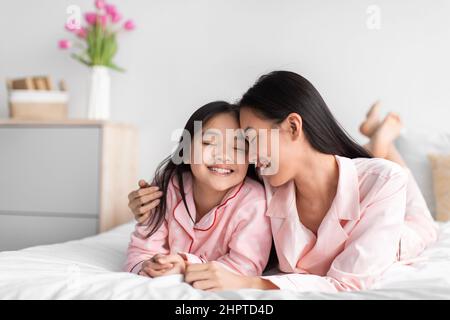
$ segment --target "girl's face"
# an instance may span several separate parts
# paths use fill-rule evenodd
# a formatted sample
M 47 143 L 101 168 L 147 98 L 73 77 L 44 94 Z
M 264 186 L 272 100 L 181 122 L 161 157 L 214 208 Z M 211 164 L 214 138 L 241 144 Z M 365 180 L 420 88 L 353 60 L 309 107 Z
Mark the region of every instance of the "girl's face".
M 277 187 L 283 185 L 295 177 L 295 163 L 299 163 L 299 157 L 304 149 L 304 145 L 301 140 L 303 136 L 301 129 L 301 118 L 297 115 L 293 115 L 295 124 L 298 128 L 293 129 L 292 119 L 287 119 L 279 124 L 274 124 L 274 121 L 264 119 L 250 108 L 241 108 L 240 113 L 240 126 L 244 131 L 251 146 L 249 150 L 257 150 L 255 155 L 250 154 L 251 162 L 256 162 L 257 168 L 261 175 L 266 177 L 271 186 Z
M 216 191 L 225 191 L 241 183 L 245 178 L 248 167 L 247 151 L 245 137 L 240 132 L 239 123 L 233 114 L 227 113 L 222 113 L 213 117 L 205 123 L 203 123 L 202 132 L 193 136 L 191 159 L 191 168 L 193 175 L 197 181 Z

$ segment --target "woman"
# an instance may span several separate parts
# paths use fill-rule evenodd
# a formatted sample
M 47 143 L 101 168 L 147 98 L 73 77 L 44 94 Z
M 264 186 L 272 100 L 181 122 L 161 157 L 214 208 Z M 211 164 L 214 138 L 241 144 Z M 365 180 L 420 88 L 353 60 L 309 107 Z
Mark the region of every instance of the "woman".
M 436 239 L 437 230 L 432 218 L 412 176 L 393 146 L 393 142 L 401 126 L 399 118 L 392 113 L 381 123 L 377 122 L 378 105 L 373 107 L 361 130 L 372 139 L 366 147 L 378 157 L 384 157 L 392 161 L 372 157 L 370 152 L 357 144 L 349 137 L 334 118 L 321 96 L 311 83 L 301 76 L 292 72 L 276 71 L 262 77 L 244 95 L 240 102 L 240 126 L 247 132 L 278 132 L 279 155 L 270 155 L 270 143 L 257 149 L 260 156 L 263 151 L 276 163 L 257 161 L 257 167 L 263 173 L 265 168 L 273 166 L 279 168 L 275 174 L 264 176 L 268 206 L 267 214 L 270 218 L 273 236 L 281 273 L 276 275 L 259 277 L 240 276 L 226 270 L 216 263 L 187 265 L 185 281 L 200 289 L 216 290 L 246 288 L 269 289 L 290 289 L 300 291 L 323 291 L 332 292 L 368 289 L 387 268 L 397 261 L 415 257 L 430 243 Z M 257 135 L 249 139 L 259 139 Z

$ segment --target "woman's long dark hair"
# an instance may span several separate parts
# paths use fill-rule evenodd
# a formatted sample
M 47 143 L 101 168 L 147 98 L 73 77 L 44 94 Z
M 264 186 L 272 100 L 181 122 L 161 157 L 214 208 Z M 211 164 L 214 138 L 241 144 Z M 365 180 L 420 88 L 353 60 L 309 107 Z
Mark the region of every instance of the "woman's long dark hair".
M 342 156 L 350 158 L 371 158 L 372 156 L 368 151 L 354 141 L 336 120 L 330 111 L 324 100 L 316 89 L 308 80 L 296 73 L 287 71 L 274 71 L 259 78 L 257 82 L 245 93 L 239 103 L 240 108 L 247 107 L 252 109 L 265 118 L 274 120 L 279 124 L 291 113 L 297 113 L 302 117 L 303 123 L 303 131 L 308 141 L 314 149 L 322 153 Z
M 186 172 L 191 172 L 190 164 L 182 162 L 178 164 L 179 161 L 174 161 L 174 157 L 178 157 L 183 158 L 183 151 L 182 136 L 176 149 L 173 153 L 161 162 L 157 167 L 152 184 L 159 187 L 159 190 L 163 192 L 163 197 L 160 198 L 160 202 L 148 220 L 147 225 L 150 230 L 147 237 L 149 237 L 155 233 L 163 223 L 167 206 L 166 197 L 171 178 L 173 177 L 177 179 L 180 194 L 183 202 L 192 220 L 187 204 L 185 194 L 183 180 L 183 174 Z M 238 119 L 238 109 L 237 105 L 233 105 L 223 101 L 214 101 L 203 106 L 194 112 L 188 120 L 184 128 L 190 135 L 193 139 L 195 132 L 194 121 L 201 121 L 203 126 L 216 115 L 224 113 L 229 113 L 233 115 Z M 258 181 L 257 173 L 254 166 L 249 166 L 247 173 L 248 176 Z

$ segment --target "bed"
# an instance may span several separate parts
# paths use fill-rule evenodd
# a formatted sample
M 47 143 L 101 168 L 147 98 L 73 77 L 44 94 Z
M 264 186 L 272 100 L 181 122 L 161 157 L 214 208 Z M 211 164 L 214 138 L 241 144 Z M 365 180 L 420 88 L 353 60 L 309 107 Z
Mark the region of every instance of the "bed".
M 214 293 L 197 290 L 182 281 L 181 276 L 170 276 L 152 279 L 123 272 L 121 270 L 125 257 L 129 236 L 133 229 L 133 223 L 127 223 L 105 233 L 79 240 L 49 245 L 33 247 L 17 251 L 0 252 L 0 299 L 450 299 L 450 222 L 439 224 L 440 229 L 438 241 L 425 250 L 412 265 L 395 264 L 387 270 L 377 285 L 370 290 L 357 292 L 344 292 L 332 294 L 316 292 L 302 293 L 287 291 L 271 291 L 249 290 L 226 291 Z

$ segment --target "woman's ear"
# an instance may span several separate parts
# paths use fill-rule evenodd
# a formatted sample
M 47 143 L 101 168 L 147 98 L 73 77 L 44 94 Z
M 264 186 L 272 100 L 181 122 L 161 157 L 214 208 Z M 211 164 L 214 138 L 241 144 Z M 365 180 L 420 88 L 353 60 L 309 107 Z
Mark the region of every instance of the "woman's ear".
M 290 133 L 291 136 L 294 140 L 300 137 L 302 132 L 302 119 L 300 115 L 296 113 L 291 113 L 283 120 L 282 124 L 282 128 Z

